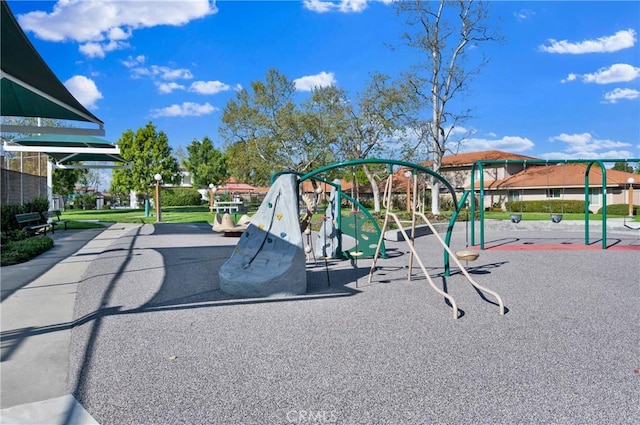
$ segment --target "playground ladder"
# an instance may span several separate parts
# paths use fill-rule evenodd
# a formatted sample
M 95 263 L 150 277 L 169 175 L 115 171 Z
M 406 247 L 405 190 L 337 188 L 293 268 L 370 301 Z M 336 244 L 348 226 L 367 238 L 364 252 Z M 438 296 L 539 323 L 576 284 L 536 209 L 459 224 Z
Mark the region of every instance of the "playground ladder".
M 501 298 L 496 292 L 483 287 L 474 281 L 455 254 L 440 236 L 435 228 L 424 213 L 416 212 L 417 174 L 414 169 L 413 178 L 413 184 L 414 188 L 411 203 L 412 217 L 411 221 L 401 221 L 396 214 L 390 211 L 393 173 L 389 174 L 383 197 L 383 205 L 386 211 L 383 225 L 378 242 L 369 274 L 367 283 L 371 283 L 379 253 L 390 218 L 394 220 L 408 245 L 410 250 L 408 273 L 408 280 L 411 280 L 413 261 L 414 257 L 432 288 L 449 302 L 452 308 L 454 320 L 458 318 L 458 313 L 457 304 L 452 296 L 448 294 L 436 286 L 426 269 L 414 245 L 414 237 L 415 233 L 416 217 L 420 217 L 430 229 L 439 242 L 449 254 L 469 282 L 478 290 L 490 294 L 497 299 L 499 306 L 499 314 L 504 315 L 504 304 Z M 411 223 L 411 237 L 409 237 L 402 223 Z

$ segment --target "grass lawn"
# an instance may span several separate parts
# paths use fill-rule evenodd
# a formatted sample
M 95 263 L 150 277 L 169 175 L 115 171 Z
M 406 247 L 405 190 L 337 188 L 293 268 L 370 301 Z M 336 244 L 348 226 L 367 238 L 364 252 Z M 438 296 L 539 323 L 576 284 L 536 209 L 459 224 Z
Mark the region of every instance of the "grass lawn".
M 145 217 L 143 209 L 114 209 L 110 210 L 65 210 L 61 218 L 75 221 L 86 220 L 101 222 L 134 223 L 155 223 L 155 210 L 150 210 L 150 217 Z M 214 214 L 209 213 L 208 206 L 175 207 L 162 207 L 162 221 L 177 223 L 213 223 Z M 498 212 L 487 211 L 484 219 L 510 220 L 510 212 Z M 549 220 L 549 213 L 522 213 L 522 220 Z M 584 221 L 584 213 L 565 213 L 562 219 Z M 314 216 L 313 221 L 315 228 L 317 223 L 321 222 L 323 214 L 319 213 Z M 602 219 L 601 215 L 592 213 L 589 217 L 590 221 L 598 221 Z M 451 212 L 444 212 L 442 221 L 448 222 Z M 463 212 L 459 215 L 459 220 L 465 220 L 467 215 Z M 623 217 L 608 214 L 608 218 Z M 633 221 L 640 221 L 640 216 L 635 216 Z M 343 211 L 347 217 L 350 211 Z M 384 217 L 380 216 L 380 226 Z M 236 218 L 240 217 L 239 213 Z
M 544 221 L 550 219 L 550 213 L 529 213 L 511 212 L 513 213 L 505 212 L 485 212 L 485 219 L 509 220 L 511 214 L 522 214 L 522 220 L 531 220 Z M 576 221 L 584 221 L 584 213 L 562 213 L 563 220 Z M 602 221 L 602 215 L 600 214 L 589 214 L 589 221 Z M 625 216 L 617 215 L 607 214 L 607 218 L 622 218 Z M 640 216 L 633 216 L 635 217 L 629 221 L 640 221 Z
M 144 209 L 112 209 L 110 210 L 64 210 L 61 217 L 64 219 L 76 221 L 81 220 L 89 220 L 101 222 L 132 223 L 155 223 L 156 219 L 155 215 L 157 211 L 150 209 L 150 217 L 145 217 Z M 210 213 L 207 206 L 192 206 L 188 207 L 162 207 L 162 222 L 212 223 L 214 215 Z

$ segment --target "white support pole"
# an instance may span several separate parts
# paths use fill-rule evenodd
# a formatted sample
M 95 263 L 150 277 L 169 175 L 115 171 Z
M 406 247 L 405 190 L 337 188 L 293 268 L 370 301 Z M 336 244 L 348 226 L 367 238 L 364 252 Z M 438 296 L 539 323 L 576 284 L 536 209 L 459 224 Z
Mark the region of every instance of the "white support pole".
M 54 205 L 53 204 L 53 164 L 52 162 L 48 157 L 47 162 L 47 198 L 49 202 L 49 210 L 51 210 L 55 209 Z

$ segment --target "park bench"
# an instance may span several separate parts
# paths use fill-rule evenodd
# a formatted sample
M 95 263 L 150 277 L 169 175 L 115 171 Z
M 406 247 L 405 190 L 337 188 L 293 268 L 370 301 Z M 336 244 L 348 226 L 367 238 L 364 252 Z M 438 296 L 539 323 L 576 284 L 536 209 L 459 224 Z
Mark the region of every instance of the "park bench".
M 52 226 L 52 232 L 54 233 L 56 226 L 64 225 L 64 230 L 67 230 L 67 225 L 69 221 L 65 219 L 61 219 L 61 210 L 51 210 L 43 212 L 43 216 L 47 219 Z
M 42 218 L 39 212 L 32 212 L 31 213 L 17 214 L 16 213 L 15 217 L 21 229 L 23 229 L 30 233 L 34 235 L 40 230 L 44 230 L 44 235 L 46 235 L 47 230 L 51 228 L 53 232 L 53 226 L 48 223 L 42 223 Z

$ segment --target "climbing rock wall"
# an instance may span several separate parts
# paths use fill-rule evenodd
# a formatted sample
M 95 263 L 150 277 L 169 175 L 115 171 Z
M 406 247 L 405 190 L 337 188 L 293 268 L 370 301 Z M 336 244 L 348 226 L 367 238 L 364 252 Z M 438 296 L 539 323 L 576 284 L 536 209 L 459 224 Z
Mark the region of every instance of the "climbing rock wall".
M 251 297 L 261 297 L 284 294 L 305 294 L 307 289 L 306 272 L 306 265 L 302 234 L 300 230 L 297 189 L 297 177 L 291 173 L 280 176 L 274 183 L 255 215 L 251 218 L 251 223 L 241 237 L 232 255 L 219 271 L 221 289 L 230 294 Z
M 321 228 L 316 237 L 316 249 L 315 253 L 318 258 L 337 258 L 338 240 L 338 234 L 336 226 L 337 206 L 338 196 L 336 187 L 332 187 L 328 204 Z

